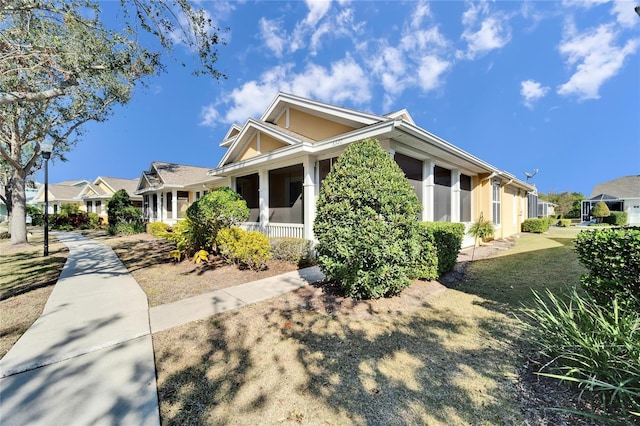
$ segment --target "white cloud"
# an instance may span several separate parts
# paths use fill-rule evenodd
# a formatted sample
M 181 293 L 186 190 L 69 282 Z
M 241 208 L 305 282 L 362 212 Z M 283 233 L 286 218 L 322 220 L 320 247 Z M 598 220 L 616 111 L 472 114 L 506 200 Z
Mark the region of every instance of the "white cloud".
M 308 8 L 309 8 L 309 12 L 304 22 L 311 27 L 315 26 L 327 13 L 331 5 L 331 0 L 306 0 L 305 2 Z
M 634 8 L 637 4 L 635 2 L 627 0 L 615 0 L 612 7 L 611 14 L 616 16 L 617 21 L 621 26 L 632 28 L 640 22 L 640 17 L 635 13 Z
M 467 43 L 467 49 L 465 53 L 459 52 L 458 55 L 459 58 L 475 59 L 477 57 L 492 50 L 501 48 L 509 42 L 511 38 L 510 30 L 505 19 L 497 15 L 485 18 L 482 22 L 479 29 L 475 31 L 469 27 L 463 32 L 462 37 Z
M 523 104 L 529 108 L 533 108 L 533 104 L 538 100 L 544 97 L 549 92 L 549 87 L 543 86 L 538 82 L 531 80 L 521 81 L 521 87 L 520 94 L 524 97 Z
M 418 70 L 419 85 L 425 93 L 437 88 L 442 84 L 441 79 L 442 74 L 452 65 L 447 61 L 440 59 L 435 56 L 428 56 L 423 58 Z
M 605 82 L 617 74 L 622 67 L 626 57 L 635 53 L 639 45 L 639 40 L 629 40 L 622 46 L 616 45 L 617 33 L 613 24 L 600 26 L 594 30 L 580 34 L 576 33 L 573 26 L 569 26 L 563 40 L 559 46 L 560 53 L 565 56 L 567 64 L 575 67 L 575 71 L 569 80 L 558 88 L 558 93 L 562 95 L 575 95 L 582 100 L 599 98 L 599 89 Z
M 428 4 L 423 0 L 418 2 L 412 15 L 411 28 L 415 29 L 420 28 L 422 24 L 425 17 L 431 17 L 431 12 Z
M 212 104 L 202 107 L 201 112 L 201 121 L 198 125 L 204 126 L 215 127 L 219 118 L 219 114 L 214 105 Z
M 260 35 L 267 47 L 278 57 L 282 57 L 283 52 L 287 42 L 285 33 L 284 35 L 282 31 L 282 22 L 274 20 L 269 20 L 263 17 L 259 20 L 260 31 Z
M 258 80 L 250 81 L 235 89 L 230 93 L 224 95 L 218 100 L 217 105 L 231 104 L 224 116 L 215 115 L 213 106 L 203 108 L 203 124 L 206 123 L 204 117 L 211 117 L 210 122 L 217 119 L 225 123 L 244 123 L 248 117 L 256 117 L 263 113 L 265 109 L 279 91 L 337 104 L 349 103 L 359 105 L 365 104 L 371 100 L 371 90 L 368 76 L 364 71 L 351 57 L 347 56 L 343 59 L 332 63 L 328 68 L 315 64 L 308 64 L 302 73 L 293 72 L 294 64 L 286 64 L 274 67 L 263 73 Z

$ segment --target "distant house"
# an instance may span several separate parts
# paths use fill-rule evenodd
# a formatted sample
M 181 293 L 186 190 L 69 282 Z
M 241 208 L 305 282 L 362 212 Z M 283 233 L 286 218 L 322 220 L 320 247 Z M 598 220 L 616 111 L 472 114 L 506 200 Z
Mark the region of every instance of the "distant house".
M 77 205 L 80 211 L 84 211 L 85 207 L 80 195 L 85 187 L 91 183 L 86 180 L 70 180 L 48 185 L 48 214 L 56 214 L 60 212 L 62 205 Z M 44 185 L 40 185 L 37 193 L 33 199 L 33 203 L 44 211 Z
M 186 210 L 189 205 L 215 187 L 214 183 L 223 179 L 208 176 L 209 168 L 154 161 L 147 171 L 143 171 L 134 194 L 142 198 L 144 220 L 151 222 L 164 222 L 168 224 L 174 224 L 185 215 Z
M 640 225 L 640 175 L 633 175 L 618 178 L 610 181 L 598 184 L 595 186 L 588 200 L 582 200 L 582 221 L 586 222 L 591 220 L 590 212 L 592 208 L 597 202 L 602 201 L 606 204 L 611 211 L 622 211 L 627 213 L 628 225 Z
M 84 210 L 88 212 L 93 212 L 106 219 L 107 215 L 107 205 L 112 196 L 118 191 L 124 189 L 129 196 L 134 206 L 142 210 L 142 196 L 135 194 L 139 179 L 129 179 L 106 177 L 99 176 L 92 184 L 87 184 L 80 193 L 80 197 L 84 203 Z
M 538 209 L 537 214 L 538 217 L 550 217 L 555 216 L 555 210 L 556 204 L 545 201 L 538 200 L 537 205 Z
M 496 238 L 503 238 L 518 233 L 525 218 L 537 216 L 537 192 L 534 186 L 518 179 L 513 175 L 497 168 L 417 126 L 407 110 L 380 115 L 345 108 L 279 92 L 260 119 L 249 118 L 243 125 L 233 124 L 220 145 L 228 149 L 217 167 L 208 174 L 217 181 L 205 181 L 208 188 L 229 186 L 244 197 L 251 212 L 247 228 L 260 230 L 270 236 L 287 236 L 314 239 L 313 226 L 316 209 L 316 202 L 322 182 L 339 156 L 349 144 L 365 138 L 376 138 L 405 173 L 423 207 L 421 220 L 428 221 L 461 222 L 469 225 L 481 216 L 493 222 L 496 229 Z M 467 238 L 464 246 L 473 244 L 473 239 Z
M 135 207 L 142 208 L 142 197 L 134 193 L 138 183 L 138 179 L 128 179 L 105 177 L 100 176 L 92 182 L 86 180 L 66 181 L 48 185 L 48 197 L 49 213 L 52 214 L 60 213 L 62 205 L 77 205 L 80 211 L 96 213 L 106 221 L 107 216 L 107 204 L 115 192 L 121 189 L 125 189 L 129 195 Z M 44 185 L 41 185 L 34 199 L 34 203 L 44 210 Z

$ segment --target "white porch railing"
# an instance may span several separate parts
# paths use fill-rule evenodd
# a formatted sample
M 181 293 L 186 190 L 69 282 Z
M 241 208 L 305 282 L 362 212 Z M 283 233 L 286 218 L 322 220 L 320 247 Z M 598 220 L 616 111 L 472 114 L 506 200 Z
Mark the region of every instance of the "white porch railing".
M 296 238 L 303 238 L 303 224 L 277 223 L 270 223 L 264 227 L 261 223 L 252 222 L 241 223 L 240 227 L 248 231 L 259 231 L 271 238 L 281 238 L 285 237 Z

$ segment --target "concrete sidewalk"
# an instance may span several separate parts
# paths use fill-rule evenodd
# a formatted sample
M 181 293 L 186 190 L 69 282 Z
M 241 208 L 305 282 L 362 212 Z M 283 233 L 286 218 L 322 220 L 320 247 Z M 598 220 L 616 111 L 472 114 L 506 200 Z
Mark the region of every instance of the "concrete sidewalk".
M 0 362 L 0 422 L 4 425 L 111 425 L 116 424 L 159 425 L 159 416 L 154 357 L 149 325 L 147 299 L 144 293 L 111 249 L 100 243 L 76 234 L 60 233 L 57 238 L 69 247 L 70 253 L 59 279 L 46 304 L 42 315 L 16 343 Z
M 316 266 L 205 294 L 149 309 L 146 296 L 110 247 L 76 234 L 59 232 L 58 239 L 69 247 L 69 257 L 40 317 L 15 344 L 0 362 L 0 425 L 160 425 L 154 359 L 151 333 L 167 329 L 282 294 L 325 278 Z

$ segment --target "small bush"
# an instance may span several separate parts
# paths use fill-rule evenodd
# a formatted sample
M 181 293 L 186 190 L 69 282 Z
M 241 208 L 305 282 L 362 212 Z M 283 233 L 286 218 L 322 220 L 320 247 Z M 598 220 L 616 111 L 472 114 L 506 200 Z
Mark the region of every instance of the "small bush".
M 87 225 L 87 229 L 96 229 L 100 228 L 101 224 L 100 216 L 96 213 L 88 213 L 88 217 L 89 221 Z
M 34 226 L 42 226 L 44 223 L 44 214 L 42 210 L 41 210 L 37 207 L 33 205 L 25 205 L 26 215 L 30 216 L 32 219 L 31 225 Z
M 113 235 L 124 233 L 124 234 L 139 233 L 145 232 L 145 227 L 143 221 L 142 213 L 139 208 L 134 207 L 127 193 L 123 188 L 115 193 L 107 203 L 107 209 L 109 228 L 109 233 Z
M 620 302 L 637 300 L 640 296 L 640 228 L 612 228 L 589 231 L 581 231 L 575 239 L 576 251 L 579 261 L 587 268 L 588 273 L 582 276 L 581 281 L 583 288 L 600 303 L 607 305 L 613 299 L 617 297 Z M 636 307 L 640 312 L 640 304 Z
M 522 231 L 524 232 L 539 233 L 543 233 L 548 231 L 549 225 L 549 220 L 546 218 L 539 219 L 537 218 L 529 218 L 524 221 L 522 225 Z
M 170 228 L 170 226 L 162 222 L 152 222 L 147 224 L 147 228 L 146 232 L 155 237 L 160 238 L 166 238 L 167 233 Z
M 5 231 L 1 232 L 0 233 L 0 239 L 9 239 L 11 238 L 11 234 L 9 232 Z
M 132 235 L 141 233 L 145 233 L 144 224 L 137 222 L 121 222 L 109 227 L 109 234 L 114 235 Z
M 461 223 L 435 222 L 421 222 L 420 227 L 420 234 L 423 241 L 428 235 L 435 248 L 435 254 L 437 257 L 437 277 L 453 269 L 457 262 L 458 255 L 461 247 L 465 232 L 465 226 Z M 424 259 L 430 256 L 429 251 L 425 252 L 423 247 L 423 254 L 420 256 Z M 425 277 L 420 277 L 423 279 L 432 279 Z
M 570 219 L 560 219 L 557 224 L 557 226 L 562 227 L 570 227 L 572 223 L 572 220 Z
M 544 367 L 540 374 L 575 384 L 585 391 L 599 396 L 606 405 L 612 405 L 620 410 L 626 415 L 636 415 L 640 421 L 640 316 L 636 310 L 630 307 L 625 308 L 620 306 L 616 298 L 611 299 L 605 306 L 589 296 L 581 296 L 574 288 L 568 296 L 568 302 L 563 301 L 547 290 L 546 299 L 534 292 L 535 300 L 535 309 L 523 311 L 528 321 L 521 323 L 525 329 L 525 335 L 535 347 Z
M 312 264 L 311 241 L 300 238 L 270 238 L 270 244 L 271 256 L 273 259 L 280 260 L 296 264 L 299 266 L 306 266 Z
M 172 242 L 176 245 L 176 249 L 171 252 L 170 255 L 174 260 L 179 262 L 185 257 L 194 255 L 200 248 L 195 245 L 192 236 L 192 223 L 188 218 L 179 221 L 171 227 L 167 227 L 165 232 L 161 237 L 166 239 Z
M 218 238 L 217 242 L 220 254 L 230 263 L 238 264 L 240 267 L 247 268 L 254 270 L 261 270 L 266 269 L 267 261 L 270 257 L 270 247 L 268 237 L 262 233 L 257 231 L 246 231 L 236 227 L 221 229 L 218 233 Z
M 482 216 L 475 222 L 474 222 L 467 233 L 477 239 L 478 238 L 482 241 L 488 241 L 493 239 L 495 231 L 492 221 L 483 219 Z
M 603 218 L 603 223 L 610 224 L 616 226 L 623 226 L 627 224 L 627 214 L 626 212 L 614 211 L 610 211 L 610 215 L 606 217 Z
M 73 213 L 71 214 L 63 213 L 51 216 L 50 217 L 50 225 L 52 229 L 67 231 L 77 229 L 88 229 L 90 221 L 88 214 L 83 212 L 79 213 Z
M 601 201 L 600 201 L 594 205 L 591 210 L 590 215 L 596 218 L 598 222 L 602 222 L 603 218 L 607 217 L 610 215 L 610 211 L 608 207 L 605 202 Z
M 245 200 L 238 194 L 228 187 L 223 187 L 210 192 L 189 206 L 186 211 L 186 216 L 191 222 L 192 238 L 195 250 L 199 250 L 203 249 L 215 252 L 217 251 L 216 243 L 219 230 L 237 225 L 249 217 L 249 211 Z

